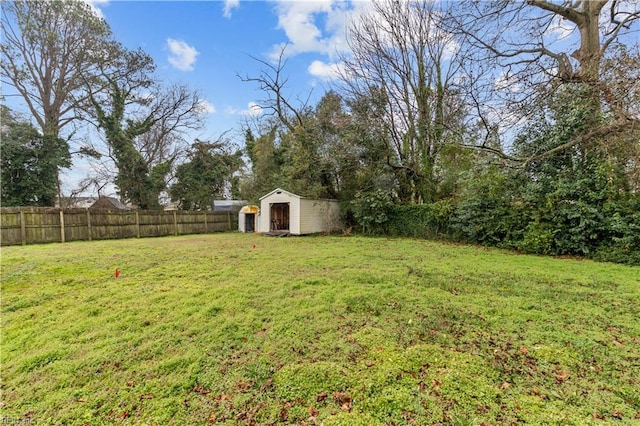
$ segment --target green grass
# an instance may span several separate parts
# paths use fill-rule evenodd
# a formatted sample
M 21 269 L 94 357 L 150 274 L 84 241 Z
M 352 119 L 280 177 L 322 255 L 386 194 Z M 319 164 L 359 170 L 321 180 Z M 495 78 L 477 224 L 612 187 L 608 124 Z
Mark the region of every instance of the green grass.
M 632 424 L 640 415 L 640 268 L 572 259 L 555 259 L 418 240 L 350 237 L 270 238 L 239 234 L 86 242 L 2 248 L 2 270 L 2 396 L 1 419 L 31 419 L 36 424 L 265 424 L 286 423 L 340 425 L 415 424 L 487 425 L 517 423 L 540 424 Z

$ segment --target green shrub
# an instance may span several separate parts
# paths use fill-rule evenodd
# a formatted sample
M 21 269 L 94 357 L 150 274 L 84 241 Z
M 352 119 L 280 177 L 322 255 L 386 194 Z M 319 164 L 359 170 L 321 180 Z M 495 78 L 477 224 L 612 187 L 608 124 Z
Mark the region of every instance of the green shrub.
M 552 253 L 554 239 L 553 230 L 549 223 L 541 223 L 537 221 L 529 223 L 524 233 L 523 240 L 518 244 L 518 248 L 524 252 L 538 254 L 544 254 L 548 255 Z
M 606 209 L 605 217 L 607 218 L 607 230 L 610 234 L 610 238 L 600 244 L 592 257 L 597 260 L 640 265 L 640 195 L 636 195 L 635 199 L 633 199 L 624 204 L 618 203 L 614 206 Z
M 356 222 L 361 228 L 363 233 L 371 233 L 375 234 L 386 233 L 387 229 L 388 216 L 393 205 L 392 200 L 392 196 L 389 192 L 378 189 L 369 191 L 359 192 L 351 203 L 351 212 Z
M 458 240 L 485 245 L 512 248 L 517 247 L 531 218 L 529 209 L 525 204 L 520 193 L 523 186 L 523 176 L 515 173 L 509 174 L 493 166 L 469 177 L 466 187 L 461 196 L 451 220 L 451 226 L 454 238 Z
M 429 204 L 411 205 L 394 205 L 390 210 L 387 226 L 388 231 L 391 235 L 438 239 L 442 238 L 446 239 L 450 233 L 449 226 L 451 216 L 454 210 L 454 203 L 450 200 L 442 200 L 437 202 Z

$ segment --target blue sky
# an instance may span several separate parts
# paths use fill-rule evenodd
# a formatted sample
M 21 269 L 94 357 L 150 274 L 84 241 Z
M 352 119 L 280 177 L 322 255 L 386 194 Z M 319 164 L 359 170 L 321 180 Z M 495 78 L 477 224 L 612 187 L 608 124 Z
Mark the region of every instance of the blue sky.
M 160 1 L 86 0 L 111 27 L 115 39 L 132 49 L 140 47 L 154 58 L 157 67 L 156 74 L 165 84 L 185 83 L 192 89 L 199 91 L 207 106 L 204 129 L 192 134 L 190 139 L 213 140 L 224 134 L 239 146 L 243 144 L 241 123 L 263 113 L 257 104 L 265 97 L 256 84 L 242 81 L 237 75 L 256 77 L 264 66 L 255 60 L 273 61 L 286 44 L 287 61 L 284 74 L 288 77 L 287 94 L 291 99 L 310 97 L 312 104 L 330 87 L 338 61 L 337 53 L 346 50 L 345 31 L 349 18 L 367 8 L 367 1 L 309 0 L 282 1 L 276 0 L 252 1 L 246 0 Z M 95 173 L 88 161 L 75 158 L 73 168 L 62 172 L 63 193 L 69 193 L 84 178 Z M 109 185 L 105 191 L 115 194 L 115 187 Z
M 261 113 L 255 104 L 264 97 L 255 84 L 241 81 L 238 75 L 257 76 L 263 66 L 251 56 L 267 61 L 273 59 L 283 44 L 288 43 L 285 74 L 289 76 L 288 91 L 292 97 L 309 94 L 319 97 L 330 85 L 339 49 L 344 49 L 344 32 L 347 18 L 354 8 L 359 9 L 358 3 L 354 4 L 329 0 L 284 2 L 273 1 L 94 1 L 93 5 L 111 26 L 115 38 L 129 48 L 141 47 L 154 58 L 157 66 L 157 76 L 167 83 L 175 82 L 186 83 L 193 89 L 200 91 L 208 106 L 207 125 L 200 137 L 213 140 L 224 131 L 238 129 L 240 124 L 248 115 Z
M 157 1 L 105 0 L 83 0 L 91 5 L 96 14 L 104 18 L 112 29 L 113 37 L 130 49 L 141 48 L 153 57 L 156 65 L 156 76 L 165 84 L 184 83 L 201 94 L 206 103 L 205 127 L 191 135 L 189 139 L 215 140 L 223 134 L 239 146 L 243 144 L 241 124 L 263 112 L 257 105 L 265 96 L 255 83 L 243 82 L 238 75 L 256 77 L 264 66 L 253 58 L 269 62 L 275 59 L 285 44 L 287 59 L 285 74 L 288 78 L 286 94 L 292 99 L 309 97 L 314 104 L 330 86 L 338 59 L 337 53 L 346 50 L 345 31 L 349 18 L 367 8 L 368 1 L 322 0 L 317 1 L 301 0 L 290 1 L 270 0 L 259 1 L 243 0 Z M 67 194 L 78 185 L 79 180 L 96 173 L 87 160 L 75 158 L 73 167 L 61 173 L 63 194 Z M 3 90 L 8 106 L 25 116 L 29 116 L 28 110 L 19 97 L 13 96 L 11 87 L 3 86 Z M 115 193 L 115 188 L 110 185 L 106 192 Z

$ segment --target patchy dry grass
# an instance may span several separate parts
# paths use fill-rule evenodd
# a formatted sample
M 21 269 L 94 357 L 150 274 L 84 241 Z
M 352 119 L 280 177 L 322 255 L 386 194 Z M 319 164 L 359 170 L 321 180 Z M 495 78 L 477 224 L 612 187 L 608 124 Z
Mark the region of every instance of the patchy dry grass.
M 3 420 L 30 419 L 36 424 L 265 424 L 288 423 L 337 425 L 412 424 L 574 424 L 631 423 L 640 417 L 640 269 L 588 261 L 516 255 L 508 252 L 404 239 L 345 237 L 269 238 L 239 233 L 154 239 L 106 241 L 2 248 L 2 401 L 0 411 Z

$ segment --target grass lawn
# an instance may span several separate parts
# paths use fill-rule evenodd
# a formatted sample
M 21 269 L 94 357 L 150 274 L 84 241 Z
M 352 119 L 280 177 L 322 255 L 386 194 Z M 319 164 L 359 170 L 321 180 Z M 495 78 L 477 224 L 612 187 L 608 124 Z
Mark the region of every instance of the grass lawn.
M 350 237 L 306 237 L 272 238 L 232 233 L 148 239 L 85 242 L 2 248 L 1 421 L 29 420 L 34 424 L 270 424 L 285 423 L 334 425 L 417 424 L 487 425 L 516 423 L 539 424 L 631 424 L 640 421 L 640 268 L 571 259 L 557 259 L 520 255 L 508 252 L 418 240 Z

